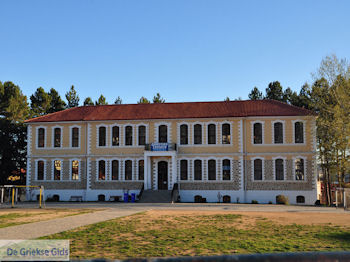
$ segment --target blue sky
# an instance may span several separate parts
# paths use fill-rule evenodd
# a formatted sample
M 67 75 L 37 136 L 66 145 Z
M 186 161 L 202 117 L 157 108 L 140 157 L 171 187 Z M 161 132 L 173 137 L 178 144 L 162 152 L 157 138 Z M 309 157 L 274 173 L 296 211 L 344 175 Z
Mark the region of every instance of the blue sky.
M 73 83 L 82 101 L 89 95 L 94 101 L 102 93 L 111 104 L 119 95 L 125 103 L 135 103 L 142 95 L 151 98 L 158 91 L 168 102 L 189 101 L 219 101 L 228 96 L 232 99 L 240 97 L 244 99 L 255 85 L 262 91 L 272 81 L 280 81 L 283 87 L 299 90 L 303 83 L 312 81 L 310 73 L 316 70 L 324 56 L 334 53 L 341 58 L 350 58 L 350 21 L 349 17 L 350 1 L 304 1 L 300 0 L 286 1 L 164 0 L 126 0 L 122 1 L 88 0 L 32 1 L 0 0 L 0 7 L 0 81 L 12 81 L 19 85 L 28 98 L 40 86 L 48 90 L 53 86 L 63 97 Z

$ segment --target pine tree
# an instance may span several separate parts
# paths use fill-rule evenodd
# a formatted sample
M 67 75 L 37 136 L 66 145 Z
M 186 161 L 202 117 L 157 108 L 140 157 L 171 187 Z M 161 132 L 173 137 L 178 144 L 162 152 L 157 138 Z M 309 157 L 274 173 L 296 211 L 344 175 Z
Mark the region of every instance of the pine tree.
M 278 81 L 273 82 L 269 83 L 268 88 L 266 88 L 266 99 L 271 99 L 279 101 L 283 101 L 283 89 L 281 85 Z
M 160 95 L 160 93 L 157 93 L 153 98 L 153 103 L 165 103 L 165 99 L 163 99 Z
M 74 85 L 72 85 L 69 91 L 70 92 L 67 92 L 65 96 L 68 102 L 68 106 L 66 107 L 70 108 L 79 106 L 79 100 L 80 100 L 74 87 Z
M 248 96 L 250 100 L 261 100 L 263 99 L 263 95 L 261 91 L 256 87 L 254 87 L 251 91 Z
M 142 96 L 138 102 L 136 103 L 141 104 L 150 104 L 150 101 L 146 98 Z
M 44 92 L 46 91 L 41 87 L 39 87 L 34 94 L 30 97 L 31 103 L 31 113 L 33 117 L 35 117 L 40 116 L 45 114 L 49 111 L 51 100 L 51 98 L 48 93 Z
M 49 95 L 51 99 L 49 109 L 48 107 L 47 113 L 51 113 L 63 110 L 66 108 L 66 104 L 61 98 L 58 92 L 53 88 L 51 88 L 49 93 L 47 94 Z
M 101 94 L 97 101 L 95 101 L 95 105 L 108 105 L 108 104 L 105 97 Z
M 94 105 L 94 103 L 91 98 L 92 97 L 87 97 L 84 101 L 83 105 L 86 106 Z

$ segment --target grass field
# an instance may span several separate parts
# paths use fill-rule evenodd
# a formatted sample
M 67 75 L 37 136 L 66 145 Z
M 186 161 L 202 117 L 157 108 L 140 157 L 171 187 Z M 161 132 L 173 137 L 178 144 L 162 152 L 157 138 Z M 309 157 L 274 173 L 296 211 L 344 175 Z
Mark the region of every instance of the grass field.
M 289 252 L 302 251 L 321 251 L 350 250 L 350 226 L 333 225 L 329 223 L 320 225 L 288 223 L 282 223 L 257 215 L 246 215 L 229 213 L 211 214 L 192 212 L 188 212 L 168 214 L 157 211 L 151 211 L 100 223 L 46 237 L 52 239 L 71 239 L 71 258 L 115 258 L 144 257 L 187 256 L 250 253 Z
M 58 218 L 75 215 L 93 212 L 93 209 L 29 209 L 23 210 L 5 209 L 0 211 L 0 228 L 35 222 Z

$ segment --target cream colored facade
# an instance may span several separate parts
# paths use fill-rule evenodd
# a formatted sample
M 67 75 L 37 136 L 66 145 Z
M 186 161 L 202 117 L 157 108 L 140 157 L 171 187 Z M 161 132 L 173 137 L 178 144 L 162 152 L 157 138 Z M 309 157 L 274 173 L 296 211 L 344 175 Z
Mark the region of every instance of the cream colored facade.
M 96 201 L 101 194 L 107 201 L 114 196 L 122 196 L 125 191 L 138 194 L 143 186 L 145 190 L 159 190 L 159 162 L 166 162 L 166 189 L 172 190 L 174 185 L 178 183 L 181 202 L 193 202 L 195 196 L 201 196 L 209 202 L 222 201 L 222 196 L 229 196 L 230 202 L 249 202 L 256 200 L 261 203 L 275 202 L 276 196 L 282 194 L 288 196 L 291 203 L 297 203 L 297 197 L 303 196 L 305 204 L 313 204 L 317 198 L 316 181 L 316 165 L 315 118 L 311 116 L 295 116 L 280 117 L 249 117 L 197 119 L 178 119 L 110 121 L 38 122 L 28 124 L 28 148 L 27 185 L 44 185 L 47 198 L 57 194 L 61 200 L 69 201 L 78 196 L 87 201 Z M 158 151 L 146 150 L 144 145 L 139 145 L 138 128 L 144 125 L 146 130 L 146 144 L 159 143 L 159 129 L 162 125 L 167 127 L 167 136 L 168 150 Z M 283 143 L 279 144 L 274 143 L 274 125 L 277 121 L 283 125 Z M 254 144 L 253 132 L 254 123 L 262 123 L 262 144 Z M 254 159 L 262 159 L 262 180 L 254 180 Z M 303 143 L 295 143 L 295 122 L 303 123 Z M 222 144 L 222 124 L 230 124 L 230 144 Z M 303 159 L 303 179 L 297 181 L 295 173 L 295 163 L 296 159 Z M 188 145 L 180 144 L 180 127 L 183 123 L 188 126 Z M 194 127 L 197 123 L 202 126 L 202 144 L 194 144 Z M 283 180 L 276 180 L 276 159 L 283 159 Z M 112 146 L 112 126 L 119 126 L 119 146 Z M 211 123 L 215 125 L 215 144 L 208 144 L 208 127 Z M 194 180 L 194 164 L 195 160 L 200 160 L 201 168 L 201 180 Z M 106 146 L 99 146 L 99 127 L 106 127 Z M 79 128 L 79 147 L 72 147 L 72 128 Z M 125 129 L 128 125 L 132 127 L 132 145 L 125 145 Z M 61 128 L 61 138 L 60 147 L 54 147 L 54 128 Z M 215 179 L 209 180 L 208 162 L 215 159 Z M 99 160 L 105 161 L 105 180 L 98 179 Z M 72 161 L 79 161 L 79 174 L 77 179 L 72 179 Z M 118 180 L 112 180 L 112 160 L 118 160 Z M 187 180 L 181 180 L 181 160 L 187 160 Z M 126 180 L 125 168 L 128 159 L 132 164 L 132 180 Z M 55 160 L 61 161 L 59 181 L 54 179 Z M 38 129 L 45 129 L 44 147 L 38 147 L 39 139 Z M 38 179 L 38 164 L 41 160 L 44 165 L 44 175 Z M 143 160 L 144 172 L 144 180 L 139 177 L 139 160 Z M 230 166 L 223 166 L 223 160 L 229 160 Z M 224 169 L 230 175 L 223 178 Z M 177 148 L 170 148 L 175 143 Z

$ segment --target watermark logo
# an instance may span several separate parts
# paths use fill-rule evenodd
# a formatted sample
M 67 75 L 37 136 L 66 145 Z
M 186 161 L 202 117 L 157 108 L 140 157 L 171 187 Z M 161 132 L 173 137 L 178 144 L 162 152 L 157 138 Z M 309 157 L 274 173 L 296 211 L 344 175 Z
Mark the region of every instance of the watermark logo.
M 2 261 L 6 260 L 7 261 L 69 261 L 69 240 L 0 240 L 0 260 Z

